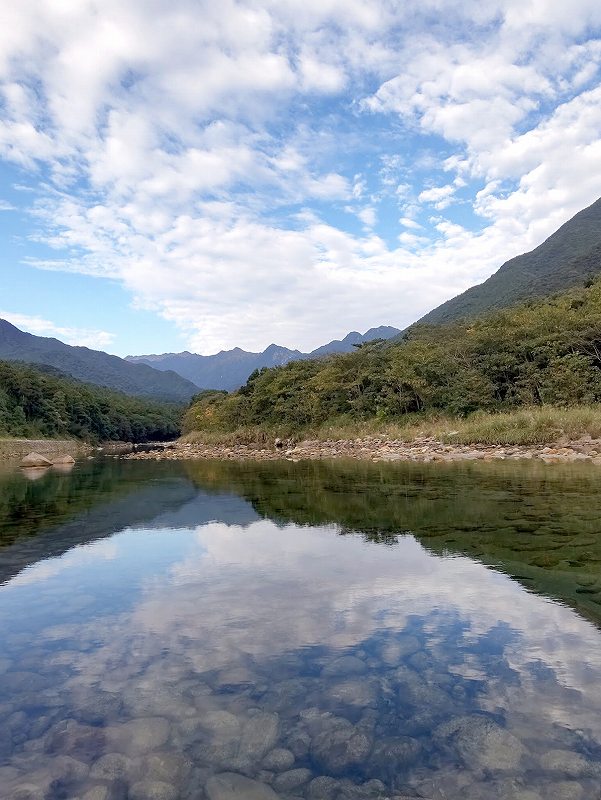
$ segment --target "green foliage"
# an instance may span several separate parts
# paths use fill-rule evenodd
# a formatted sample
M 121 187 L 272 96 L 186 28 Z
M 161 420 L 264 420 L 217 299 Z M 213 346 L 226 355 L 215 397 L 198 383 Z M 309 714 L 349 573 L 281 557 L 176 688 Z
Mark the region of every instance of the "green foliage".
M 0 435 L 23 437 L 72 437 L 96 441 L 116 440 L 137 442 L 174 439 L 179 433 L 179 410 L 177 406 L 144 400 L 80 382 L 63 375 L 53 368 L 38 369 L 21 363 L 0 361 Z
M 591 404 L 601 402 L 601 279 L 584 288 L 576 289 L 556 297 L 489 314 L 475 320 L 444 325 L 414 325 L 399 342 L 372 342 L 352 352 L 319 360 L 292 362 L 280 368 L 257 370 L 237 393 L 206 396 L 192 405 L 184 420 L 184 431 L 229 432 L 242 427 L 281 426 L 284 432 L 317 427 L 342 418 L 347 422 L 373 420 L 394 421 L 415 413 L 439 413 L 464 417 L 477 411 L 500 412 L 527 406 Z

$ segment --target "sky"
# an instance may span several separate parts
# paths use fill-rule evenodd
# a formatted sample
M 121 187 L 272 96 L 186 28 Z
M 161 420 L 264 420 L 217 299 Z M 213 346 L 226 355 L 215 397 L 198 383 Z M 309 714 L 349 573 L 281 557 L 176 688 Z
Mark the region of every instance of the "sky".
M 186 350 L 206 354 L 237 346 L 259 352 L 272 342 L 307 351 L 348 332 L 385 324 L 403 328 L 440 303 L 491 275 L 505 260 L 538 245 L 562 223 L 601 196 L 601 2 L 592 0 L 242 0 L 1 0 L 0 23 L 0 316 L 26 330 L 122 355 Z

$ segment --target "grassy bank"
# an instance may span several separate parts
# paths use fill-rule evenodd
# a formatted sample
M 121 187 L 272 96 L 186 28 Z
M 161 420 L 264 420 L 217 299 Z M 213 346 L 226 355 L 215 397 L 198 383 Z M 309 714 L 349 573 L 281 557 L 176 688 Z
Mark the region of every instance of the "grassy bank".
M 298 441 L 310 439 L 323 440 L 348 440 L 367 437 L 381 437 L 392 440 L 411 441 L 421 437 L 430 437 L 446 443 L 468 444 L 509 445 L 551 444 L 564 440 L 575 440 L 587 435 L 601 439 L 601 404 L 564 408 L 549 406 L 532 406 L 505 412 L 489 413 L 478 411 L 465 417 L 437 414 L 409 414 L 394 423 L 372 420 L 359 422 L 341 418 L 320 425 L 299 428 L 270 426 L 263 427 L 253 426 L 240 427 L 231 432 L 195 431 L 189 433 L 183 438 L 184 442 L 226 446 L 240 444 L 252 446 L 271 445 L 276 437 Z

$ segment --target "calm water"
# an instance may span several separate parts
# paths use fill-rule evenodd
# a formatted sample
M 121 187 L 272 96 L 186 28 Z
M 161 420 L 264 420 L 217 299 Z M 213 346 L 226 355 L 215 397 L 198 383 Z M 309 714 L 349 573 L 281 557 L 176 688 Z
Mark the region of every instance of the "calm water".
M 79 464 L 71 474 L 49 472 L 35 481 L 10 473 L 0 476 L 0 798 L 100 800 L 231 800 L 404 798 L 508 800 L 594 800 L 601 795 L 601 473 L 597 468 L 510 464 L 453 466 L 306 464 L 137 463 L 112 461 Z

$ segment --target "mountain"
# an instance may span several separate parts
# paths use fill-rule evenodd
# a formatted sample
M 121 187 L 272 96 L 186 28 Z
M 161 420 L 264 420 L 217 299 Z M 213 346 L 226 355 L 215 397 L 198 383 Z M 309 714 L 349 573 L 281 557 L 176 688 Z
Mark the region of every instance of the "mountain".
M 41 337 L 22 331 L 7 321 L 0 319 L 0 359 L 55 367 L 64 373 L 80 380 L 133 395 L 165 401 L 185 402 L 198 392 L 198 387 L 175 372 L 154 369 L 146 364 L 134 364 L 113 355 L 79 346 L 71 346 L 53 338 Z
M 564 224 L 544 242 L 532 251 L 513 258 L 502 265 L 497 272 L 481 284 L 472 287 L 463 293 L 437 307 L 421 318 L 418 322 L 432 324 L 449 322 L 463 318 L 470 318 L 486 312 L 506 307 L 532 299 L 544 297 L 580 285 L 601 272 L 601 198 Z
M 188 352 L 144 355 L 140 356 L 127 356 L 126 360 L 131 363 L 151 366 L 157 370 L 172 370 L 200 387 L 208 389 L 223 389 L 231 391 L 242 386 L 253 371 L 265 367 L 281 366 L 292 361 L 318 357 L 337 352 L 351 352 L 355 345 L 378 339 L 389 339 L 401 333 L 398 329 L 390 326 L 383 326 L 369 330 L 364 334 L 353 331 L 341 340 L 334 340 L 308 353 L 304 353 L 274 344 L 269 345 L 263 352 L 258 353 L 245 351 L 238 347 L 228 351 L 222 351 L 214 355 L 204 356 Z
M 381 327 L 369 329 L 365 334 L 361 334 L 355 331 L 349 333 L 341 340 L 334 340 L 314 350 L 305 357 L 315 358 L 333 353 L 339 353 L 352 352 L 355 346 L 361 344 L 378 339 L 390 339 L 398 335 L 401 332 L 396 328 L 389 326 L 379 326 Z

